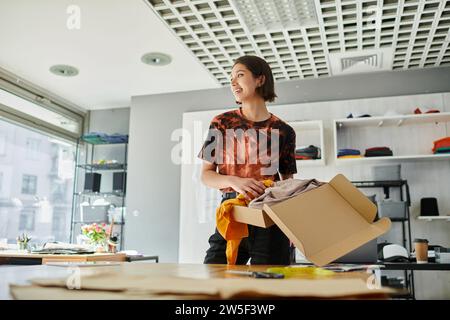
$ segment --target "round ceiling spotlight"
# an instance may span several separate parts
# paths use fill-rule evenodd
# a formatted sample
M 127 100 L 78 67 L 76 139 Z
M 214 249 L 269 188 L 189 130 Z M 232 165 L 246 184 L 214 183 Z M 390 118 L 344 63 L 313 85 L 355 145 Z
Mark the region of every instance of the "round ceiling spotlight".
M 163 66 L 169 64 L 172 60 L 170 56 L 166 54 L 162 53 L 154 52 L 144 54 L 141 58 L 141 61 L 146 64 L 154 66 Z
M 61 76 L 68 77 L 72 77 L 78 75 L 79 72 L 78 69 L 72 66 L 68 65 L 54 65 L 50 67 L 50 72 L 56 75 Z

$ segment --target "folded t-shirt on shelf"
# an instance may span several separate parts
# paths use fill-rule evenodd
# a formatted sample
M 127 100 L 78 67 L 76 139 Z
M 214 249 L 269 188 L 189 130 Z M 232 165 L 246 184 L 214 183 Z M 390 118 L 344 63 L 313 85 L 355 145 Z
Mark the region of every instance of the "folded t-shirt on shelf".
M 115 134 L 109 135 L 104 133 L 98 132 L 90 132 L 85 134 L 80 138 L 83 140 L 87 142 L 95 144 L 112 143 L 127 143 L 128 141 L 128 135 L 126 134 Z
M 343 155 L 345 156 L 341 156 L 337 157 L 340 159 L 344 159 L 359 158 L 363 158 L 363 156 L 359 155 Z
M 440 113 L 440 110 L 432 108 L 423 108 L 423 110 L 419 109 L 421 108 L 417 108 L 414 110 L 414 114 L 420 114 L 427 113 L 425 114 L 432 113 Z
M 353 113 L 349 113 L 351 114 L 347 115 L 347 118 L 360 118 L 371 117 L 371 115 L 369 114 L 356 114 L 354 115 Z
M 361 155 L 360 150 L 356 149 L 350 149 L 344 148 L 346 149 L 339 149 L 338 152 L 338 157 L 346 156 L 351 155 Z
M 435 153 L 446 153 L 449 151 L 443 152 L 443 148 L 450 148 L 450 137 L 444 137 L 433 142 L 434 146 L 433 145 L 432 152 Z M 438 152 L 439 149 L 442 152 Z
M 435 154 L 450 153 L 450 147 L 444 147 L 440 148 L 437 148 L 434 152 Z
M 296 160 L 314 160 L 314 158 L 312 157 L 297 155 L 295 157 Z
M 373 147 L 365 150 L 365 157 L 375 157 L 388 156 L 392 156 L 393 154 L 392 150 L 388 147 Z
M 300 147 L 295 150 L 296 159 L 298 157 L 304 157 L 312 159 L 320 159 L 320 148 L 313 145 L 309 145 L 308 147 Z

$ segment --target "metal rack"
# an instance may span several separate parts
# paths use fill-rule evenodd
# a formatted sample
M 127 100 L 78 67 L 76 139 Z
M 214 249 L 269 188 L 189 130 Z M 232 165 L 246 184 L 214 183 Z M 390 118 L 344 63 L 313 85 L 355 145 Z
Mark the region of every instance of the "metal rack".
M 401 222 L 402 226 L 402 236 L 403 246 L 409 250 L 408 252 L 412 252 L 413 249 L 412 244 L 410 210 L 411 202 L 410 197 L 409 186 L 406 180 L 395 180 L 391 181 L 352 181 L 353 185 L 358 188 L 382 188 L 386 199 L 390 198 L 390 188 L 399 188 L 400 192 L 400 201 L 406 201 L 406 218 L 391 218 L 391 222 Z M 414 275 L 413 270 L 403 270 L 405 278 L 405 284 L 410 294 L 405 298 L 415 299 L 414 280 Z
M 75 174 L 74 179 L 74 192 L 72 202 L 72 210 L 70 236 L 71 243 L 75 241 L 77 227 L 83 224 L 98 223 L 104 223 L 109 224 L 109 221 L 95 220 L 77 219 L 77 213 L 80 209 L 80 204 L 85 200 L 90 201 L 94 198 L 108 198 L 120 206 L 121 210 L 121 217 L 120 221 L 115 221 L 113 227 L 113 231 L 118 231 L 120 241 L 118 250 L 123 250 L 124 238 L 125 212 L 126 188 L 125 190 L 126 179 L 124 178 L 121 190 L 124 190 L 119 192 L 113 190 L 105 192 L 93 192 L 81 191 L 77 192 L 81 187 L 79 178 L 81 172 L 90 173 L 101 171 L 114 172 L 123 172 L 125 176 L 127 169 L 127 162 L 128 142 L 98 142 L 86 141 L 80 138 L 77 141 Z M 103 146 L 110 146 L 113 145 L 123 145 L 123 163 L 106 163 L 102 164 L 94 163 L 94 159 L 96 147 Z M 80 159 L 81 155 L 80 149 L 85 147 L 85 155 L 84 159 Z

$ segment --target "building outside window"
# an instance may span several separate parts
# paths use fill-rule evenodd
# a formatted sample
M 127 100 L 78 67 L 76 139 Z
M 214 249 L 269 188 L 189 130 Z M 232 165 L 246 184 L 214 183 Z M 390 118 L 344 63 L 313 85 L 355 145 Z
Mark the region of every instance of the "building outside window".
M 40 140 L 33 138 L 27 138 L 26 143 L 26 158 L 32 160 L 39 160 L 39 154 Z
M 32 237 L 32 243 L 41 244 L 50 241 L 69 241 L 72 202 L 76 144 L 64 139 L 49 135 L 8 121 L 0 120 L 0 131 L 6 139 L 5 155 L 0 157 L 0 238 L 7 238 L 9 243 L 14 243 L 17 236 L 23 232 Z
M 26 208 L 28 209 L 22 209 L 19 219 L 19 231 L 34 231 L 35 229 L 35 217 L 36 213 L 35 210 Z
M 6 153 L 6 135 L 4 133 L 0 132 L 0 156 L 4 156 Z
M 36 195 L 37 183 L 37 176 L 33 175 L 24 174 L 22 178 L 22 194 Z

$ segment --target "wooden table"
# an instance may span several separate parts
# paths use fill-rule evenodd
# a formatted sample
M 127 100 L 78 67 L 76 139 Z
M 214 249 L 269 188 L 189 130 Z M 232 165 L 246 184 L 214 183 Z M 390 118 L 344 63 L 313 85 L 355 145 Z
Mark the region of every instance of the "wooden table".
M 385 298 L 393 292 L 379 291 L 367 292 L 366 281 L 370 274 L 362 272 L 337 273 L 331 276 L 323 277 L 308 275 L 295 276 L 294 279 L 254 279 L 246 276 L 228 273 L 227 270 L 258 271 L 265 271 L 269 266 L 265 265 L 255 266 L 237 266 L 193 264 L 143 264 L 121 263 L 115 266 L 84 267 L 79 270 L 79 282 L 83 286 L 78 290 L 74 290 L 66 286 L 68 278 L 73 277 L 73 269 L 51 266 L 11 267 L 5 268 L 15 268 L 18 273 L 24 268 L 39 268 L 42 275 L 30 285 L 23 286 L 23 282 L 9 282 L 11 293 L 16 299 L 226 299 L 243 296 L 235 293 L 226 295 L 237 287 L 241 288 L 245 297 L 263 297 L 269 295 L 277 288 L 282 291 L 286 288 L 292 288 L 306 292 L 313 292 L 312 297 L 317 297 L 323 294 L 323 298 L 333 298 L 334 294 L 340 298 Z M 349 288 L 346 280 L 361 281 L 354 291 L 362 294 L 348 294 Z M 54 270 L 58 272 L 58 280 L 52 273 L 48 270 Z M 219 289 L 218 293 L 204 293 L 210 289 L 214 292 L 215 288 Z M 327 281 L 329 280 L 344 280 L 340 281 Z M 302 297 L 302 293 L 295 296 Z
M 100 261 L 126 261 L 126 253 L 105 253 L 83 254 L 42 254 L 22 252 L 18 251 L 7 250 L 5 251 L 0 251 L 0 264 L 27 265 L 34 265 L 45 264 L 49 262 L 77 262 Z

